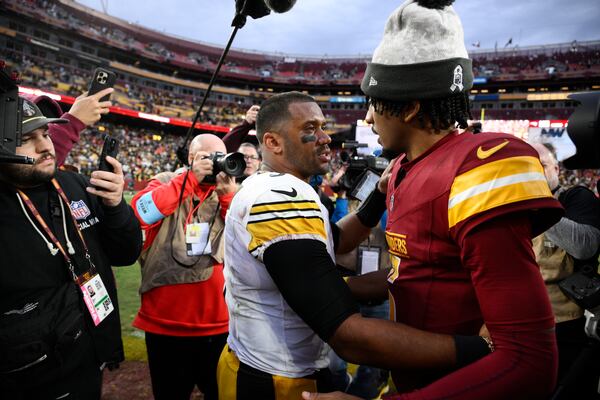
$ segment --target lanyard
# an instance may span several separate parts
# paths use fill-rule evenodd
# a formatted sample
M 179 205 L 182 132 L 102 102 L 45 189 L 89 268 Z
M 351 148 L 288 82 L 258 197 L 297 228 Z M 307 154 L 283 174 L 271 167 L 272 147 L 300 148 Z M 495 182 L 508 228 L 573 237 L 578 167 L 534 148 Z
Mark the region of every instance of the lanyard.
M 18 194 L 34 216 L 52 242 L 59 250 L 63 256 L 74 281 L 78 283 L 78 278 L 74 270 L 73 261 L 51 230 L 29 197 L 25 193 L 18 189 L 17 190 Z M 96 269 L 91 260 L 91 256 L 89 254 L 88 248 L 80 229 L 79 225 L 72 213 L 68 199 L 56 179 L 52 179 L 52 183 L 58 192 L 61 199 L 66 205 L 70 211 L 69 214 L 74 225 L 75 229 L 79 236 L 85 251 L 85 257 L 90 265 L 92 271 Z
M 208 189 L 204 196 L 200 201 L 197 206 L 193 207 L 193 199 L 194 195 L 193 193 L 190 197 L 190 210 L 191 210 L 188 214 L 185 221 L 184 228 L 184 232 L 186 232 L 187 228 L 187 226 L 190 222 L 193 217 L 194 214 L 198 209 L 212 193 L 215 190 L 211 188 L 212 189 Z

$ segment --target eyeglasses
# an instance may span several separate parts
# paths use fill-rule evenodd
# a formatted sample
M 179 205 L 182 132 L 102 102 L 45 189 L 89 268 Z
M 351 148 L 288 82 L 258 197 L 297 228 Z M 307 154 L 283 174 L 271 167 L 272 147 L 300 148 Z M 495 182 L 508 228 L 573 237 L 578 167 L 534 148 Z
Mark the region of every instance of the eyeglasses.
M 244 160 L 249 161 L 253 160 L 257 160 L 260 158 L 256 156 L 251 156 L 245 155 L 244 158 Z

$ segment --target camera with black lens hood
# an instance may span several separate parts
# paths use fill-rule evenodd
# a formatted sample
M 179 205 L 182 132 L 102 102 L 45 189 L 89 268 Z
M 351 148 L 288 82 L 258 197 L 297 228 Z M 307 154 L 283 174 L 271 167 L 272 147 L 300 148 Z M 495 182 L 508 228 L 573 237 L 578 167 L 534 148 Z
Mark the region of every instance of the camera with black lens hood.
M 233 177 L 242 177 L 246 166 L 246 162 L 242 153 L 236 152 L 226 154 L 222 152 L 214 152 L 205 157 L 213 162 L 213 174 L 206 176 L 202 181 L 206 183 L 216 183 L 216 176 L 221 172 Z
M 347 141 L 342 144 L 342 148 L 350 150 L 349 152 L 343 151 L 340 154 L 341 161 L 348 166 L 345 173 L 339 180 L 339 190 L 345 190 L 348 196 L 356 199 L 362 201 L 372 192 L 377 184 L 379 178 L 388 165 L 390 161 L 383 157 L 379 157 L 372 155 L 367 155 L 359 154 L 357 149 L 367 147 L 369 145 L 355 141 Z

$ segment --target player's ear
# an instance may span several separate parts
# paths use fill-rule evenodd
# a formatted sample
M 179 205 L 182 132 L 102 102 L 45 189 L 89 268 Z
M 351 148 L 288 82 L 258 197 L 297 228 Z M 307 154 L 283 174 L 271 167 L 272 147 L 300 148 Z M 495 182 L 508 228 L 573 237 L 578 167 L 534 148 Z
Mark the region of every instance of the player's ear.
M 277 154 L 281 154 L 283 151 L 283 139 L 280 133 L 272 132 L 269 131 L 264 133 L 263 140 L 261 145 L 263 149 L 267 149 L 270 153 Z
M 402 118 L 405 123 L 409 123 L 415 119 L 420 109 L 420 102 L 418 101 L 414 101 L 412 102 L 406 106 L 402 113 Z

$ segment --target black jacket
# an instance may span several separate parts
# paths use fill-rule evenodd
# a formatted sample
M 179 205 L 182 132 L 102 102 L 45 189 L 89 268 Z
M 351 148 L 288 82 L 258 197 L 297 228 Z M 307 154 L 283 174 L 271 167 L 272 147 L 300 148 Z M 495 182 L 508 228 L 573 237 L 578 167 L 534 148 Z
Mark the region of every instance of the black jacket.
M 47 359 L 29 371 L 7 374 L 0 370 L 0 384 L 3 379 L 51 380 L 57 366 L 64 373 L 75 370 L 85 357 L 94 357 L 98 364 L 123 361 L 123 354 L 116 288 L 111 266 L 129 265 L 135 262 L 141 251 L 142 241 L 140 226 L 132 210 L 124 201 L 117 207 L 105 207 L 99 198 L 86 192 L 87 180 L 82 175 L 60 171 L 55 175 L 70 202 L 79 204 L 79 222 L 93 262 L 107 289 L 116 309 L 96 328 L 83 302 L 80 290 L 74 283 L 61 253 L 52 256 L 43 240 L 28 220 L 18 200 L 15 189 L 4 183 L 0 184 L 0 357 L 37 357 L 35 354 L 25 356 L 29 351 L 36 353 L 40 345 L 48 355 Z M 53 185 L 49 183 L 35 188 L 23 190 L 30 198 L 59 241 L 66 247 L 58 194 Z M 88 270 L 89 265 L 84 256 L 83 245 L 67 213 L 67 233 L 76 250 L 75 268 L 78 275 Z M 42 343 L 32 347 L 31 343 L 37 341 L 36 332 L 45 331 Z M 27 212 L 40 231 L 46 235 L 25 205 Z M 15 329 L 21 326 L 22 333 L 15 335 Z M 8 362 L 3 365 L 8 371 L 12 365 Z M 60 338 L 61 335 L 68 338 L 70 334 L 72 342 Z M 14 353 L 22 345 L 23 351 Z

